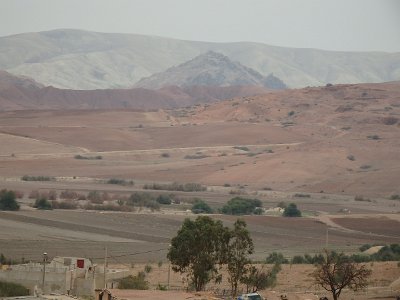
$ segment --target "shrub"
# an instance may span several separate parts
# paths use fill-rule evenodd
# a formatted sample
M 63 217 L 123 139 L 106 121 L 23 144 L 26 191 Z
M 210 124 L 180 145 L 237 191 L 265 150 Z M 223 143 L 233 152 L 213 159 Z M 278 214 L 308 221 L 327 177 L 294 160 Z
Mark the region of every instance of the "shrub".
M 200 184 L 195 183 L 191 183 L 181 184 L 175 182 L 171 184 L 159 184 L 155 183 L 151 184 L 146 184 L 142 187 L 145 189 L 160 190 L 179 191 L 188 192 L 202 191 L 206 191 L 207 189 L 206 187 Z
M 97 204 L 102 204 L 104 201 L 101 195 L 98 191 L 90 191 L 88 194 L 87 199 L 91 202 Z
M 144 193 L 136 192 L 131 195 L 127 201 L 127 205 L 135 206 L 140 207 L 146 207 L 151 209 L 152 210 L 158 210 L 160 209 L 160 205 L 156 201 L 152 195 L 148 193 Z
M 191 209 L 191 210 L 194 214 L 207 213 L 211 213 L 213 212 L 210 206 L 204 201 L 200 199 L 195 199 L 195 201 Z
M 54 209 L 75 209 L 77 208 L 77 204 L 75 202 L 67 201 L 52 201 L 51 203 L 51 207 Z
M 289 262 L 283 255 L 282 253 L 274 252 L 272 252 L 266 259 L 266 263 L 269 264 L 285 264 Z
M 146 273 L 150 273 L 152 270 L 152 266 L 148 264 L 144 267 L 145 274 Z
M 361 195 L 356 195 L 354 198 L 355 201 L 358 201 L 371 202 L 371 200 L 367 198 L 365 198 Z
M 371 248 L 371 245 L 369 244 L 365 244 L 361 246 L 360 245 L 359 249 L 362 253 L 363 252 Z
M 294 111 L 290 111 L 289 113 L 288 111 L 288 116 L 292 116 L 296 113 Z
M 369 169 L 373 166 L 369 165 L 364 165 L 360 166 L 360 169 L 367 170 L 365 169 Z
M 8 190 L 4 189 L 0 191 L 0 210 L 14 211 L 19 210 L 20 207 L 16 200 L 16 196 L 14 192 L 10 190 Z
M 0 297 L 10 297 L 25 296 L 29 295 L 29 289 L 28 289 L 22 285 L 14 283 L 8 282 L 0 281 Z
M 77 159 L 92 160 L 101 160 L 103 157 L 99 155 L 100 156 L 89 156 L 75 155 L 74 158 Z
M 366 137 L 369 139 L 374 140 L 379 140 L 380 139 L 379 135 L 370 135 Z
M 400 200 L 400 195 L 398 194 L 394 194 L 390 196 L 390 200 Z
M 239 150 L 246 151 L 250 151 L 250 149 L 248 147 L 244 146 L 235 146 L 232 148 Z
M 62 199 L 69 199 L 67 200 L 78 199 L 79 197 L 79 196 L 76 192 L 67 190 L 63 191 L 62 191 L 59 196 Z
M 161 157 L 165 158 L 169 158 L 170 156 L 170 154 L 166 152 L 165 152 L 161 154 Z
M 258 199 L 251 199 L 239 197 L 235 197 L 228 201 L 227 204 L 222 207 L 221 212 L 224 214 L 235 215 L 252 214 L 254 213 L 256 208 L 258 207 L 262 207 L 262 202 Z
M 123 186 L 129 185 L 133 186 L 134 184 L 134 182 L 132 180 L 128 181 L 124 179 L 112 178 L 108 180 L 107 183 L 108 184 L 125 185 Z
M 297 193 L 293 195 L 295 196 L 293 197 L 304 198 L 308 198 L 312 197 L 308 194 Z
M 159 204 L 170 205 L 172 202 L 172 197 L 169 195 L 162 195 L 164 194 L 160 195 L 156 198 L 156 200 Z
M 186 155 L 185 154 L 184 159 L 201 159 L 209 157 L 208 155 L 200 154 L 197 154 L 193 155 Z
M 302 264 L 306 263 L 306 261 L 304 257 L 299 255 L 297 255 L 293 257 L 291 261 L 291 264 Z
M 149 282 L 144 278 L 146 277 L 144 272 L 138 272 L 138 274 L 134 276 L 132 275 L 123 278 L 119 280 L 118 288 L 121 289 L 130 289 L 141 290 L 145 290 L 149 289 Z
M 33 176 L 25 175 L 21 177 L 21 180 L 26 181 L 54 181 L 55 179 L 54 177 L 46 176 Z
M 48 200 L 47 198 L 42 197 L 37 199 L 36 200 L 34 206 L 36 208 L 42 210 L 50 210 L 52 209 L 52 205 L 51 204 Z
M 355 161 L 355 159 L 354 155 L 351 155 L 351 154 L 347 156 L 347 159 L 351 161 Z
M 283 216 L 286 217 L 301 217 L 301 211 L 298 209 L 296 204 L 292 203 L 291 203 L 284 209 Z

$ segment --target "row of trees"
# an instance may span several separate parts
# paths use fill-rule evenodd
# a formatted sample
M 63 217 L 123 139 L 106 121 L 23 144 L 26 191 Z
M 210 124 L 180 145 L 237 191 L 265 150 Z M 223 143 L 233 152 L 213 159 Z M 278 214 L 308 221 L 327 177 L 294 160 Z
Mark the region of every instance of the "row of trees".
M 171 245 L 167 257 L 171 262 L 173 271 L 188 274 L 194 289 L 198 291 L 203 290 L 206 284 L 212 280 L 218 283 L 222 281 L 221 269 L 224 265 L 228 273 L 228 281 L 231 286 L 232 296 L 237 296 L 239 283 L 245 285 L 248 293 L 274 285 L 277 275 L 280 270 L 280 263 L 284 263 L 285 259 L 281 254 L 275 253 L 269 256 L 269 263 L 274 262 L 274 267 L 269 270 L 260 269 L 253 265 L 249 256 L 254 253 L 254 246 L 245 222 L 239 219 L 234 224 L 233 229 L 225 228 L 221 221 L 213 219 L 207 216 L 199 216 L 195 220 L 185 219 L 177 234 L 171 241 Z M 344 254 L 326 250 L 324 254 L 319 256 L 315 261 L 316 269 L 311 275 L 315 283 L 331 293 L 334 300 L 338 299 L 342 291 L 345 287 L 356 290 L 366 287 L 371 271 L 364 265 L 359 265 Z

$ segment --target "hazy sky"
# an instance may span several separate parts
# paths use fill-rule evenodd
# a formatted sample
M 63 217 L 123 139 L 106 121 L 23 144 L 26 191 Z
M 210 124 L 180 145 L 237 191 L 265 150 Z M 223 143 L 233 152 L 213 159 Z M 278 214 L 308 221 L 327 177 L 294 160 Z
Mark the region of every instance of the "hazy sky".
M 49 30 L 59 28 L 72 28 L 106 32 L 136 33 L 162 36 L 182 39 L 220 42 L 251 41 L 281 46 L 315 48 L 333 50 L 376 51 L 400 52 L 400 0 L 0 0 L 0 36 L 26 32 Z

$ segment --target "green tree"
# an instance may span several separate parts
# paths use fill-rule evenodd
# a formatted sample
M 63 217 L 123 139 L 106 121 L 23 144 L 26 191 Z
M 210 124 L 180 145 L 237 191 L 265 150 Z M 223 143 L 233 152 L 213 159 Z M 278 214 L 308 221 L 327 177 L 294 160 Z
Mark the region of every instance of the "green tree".
M 372 272 L 364 265 L 360 265 L 352 261 L 342 253 L 338 254 L 332 251 L 325 250 L 325 259 L 321 262 L 317 264 L 316 269 L 312 274 L 314 281 L 324 289 L 329 292 L 331 292 L 334 300 L 338 299 L 343 289 L 347 287 L 348 288 L 355 291 L 364 288 L 368 285 L 368 279 Z
M 195 201 L 191 209 L 192 212 L 196 214 L 203 213 L 212 213 L 213 211 L 209 205 L 204 201 L 200 199 L 195 199 Z
M 45 197 L 41 197 L 41 198 L 36 199 L 34 206 L 36 208 L 42 210 L 52 210 L 52 206 L 50 202 Z
M 283 216 L 288 217 L 301 217 L 301 211 L 298 209 L 296 204 L 292 203 L 291 203 L 284 209 Z
M 16 196 L 14 191 L 4 189 L 0 191 L 0 210 L 5 210 L 14 211 L 19 210 L 20 207 L 16 200 Z
M 251 199 L 239 197 L 237 197 L 230 199 L 227 203 L 227 204 L 222 207 L 221 212 L 224 214 L 237 215 L 252 214 L 256 212 L 256 208 L 261 207 L 262 207 L 262 202 L 258 199 Z
M 222 225 L 222 221 L 215 221 L 207 216 L 198 216 L 195 220 L 185 219 L 177 234 L 171 241 L 171 246 L 167 255 L 172 264 L 172 268 L 175 272 L 188 273 L 196 291 L 203 290 L 206 284 L 213 279 L 217 278 L 218 272 L 217 265 L 223 264 L 223 257 L 224 249 L 223 242 L 229 233 L 228 229 Z
M 237 295 L 238 285 L 243 279 L 246 274 L 246 267 L 251 261 L 249 257 L 254 251 L 254 246 L 248 230 L 247 230 L 245 221 L 239 219 L 234 223 L 234 227 L 232 231 L 230 231 L 230 238 L 228 247 L 227 260 L 227 268 L 229 276 L 228 280 L 231 285 L 232 295 L 234 298 Z

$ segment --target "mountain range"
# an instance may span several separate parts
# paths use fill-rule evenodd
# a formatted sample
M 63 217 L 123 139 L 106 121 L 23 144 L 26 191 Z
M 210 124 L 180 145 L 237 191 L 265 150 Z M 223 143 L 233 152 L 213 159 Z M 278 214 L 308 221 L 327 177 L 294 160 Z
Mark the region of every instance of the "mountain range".
M 208 51 L 214 51 L 227 56 L 231 60 L 254 70 L 265 77 L 272 73 L 290 88 L 340 83 L 385 82 L 400 79 L 400 53 L 368 52 L 342 52 L 307 49 L 278 47 L 253 42 L 217 43 L 188 41 L 144 35 L 103 33 L 66 29 L 14 35 L 0 38 L 0 68 L 13 74 L 27 76 L 46 86 L 70 89 L 93 89 L 126 88 L 131 87 L 144 78 L 184 63 Z
M 30 79 L 17 77 L 4 71 L 0 71 L 0 111 L 35 109 L 35 110 L 58 109 L 120 109 L 124 108 L 144 110 L 153 109 L 164 109 L 190 106 L 201 103 L 211 103 L 226 99 L 263 94 L 270 90 L 257 86 L 227 86 L 223 87 L 211 86 L 189 86 L 185 87 L 169 86 L 154 90 L 142 88 L 122 89 L 111 89 L 83 90 L 61 89 L 55 88 L 50 86 L 46 87 Z
M 193 59 L 178 66 L 170 68 L 163 72 L 155 74 L 149 77 L 143 79 L 134 85 L 134 87 L 142 87 L 152 89 L 156 89 L 168 86 L 177 86 L 181 87 L 196 86 L 241 86 L 245 85 L 264 86 L 271 89 L 284 89 L 288 86 L 278 78 L 271 74 L 265 77 L 258 72 L 239 63 L 231 61 L 228 57 L 213 51 L 208 51 L 207 53 L 199 55 Z

